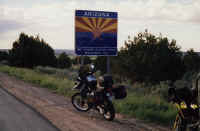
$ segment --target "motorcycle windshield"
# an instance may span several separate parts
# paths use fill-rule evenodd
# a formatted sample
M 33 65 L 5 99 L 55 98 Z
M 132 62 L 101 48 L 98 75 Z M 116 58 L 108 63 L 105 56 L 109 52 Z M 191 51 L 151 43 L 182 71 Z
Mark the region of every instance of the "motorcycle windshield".
M 87 81 L 89 82 L 96 81 L 96 78 L 94 76 L 90 75 L 86 77 Z

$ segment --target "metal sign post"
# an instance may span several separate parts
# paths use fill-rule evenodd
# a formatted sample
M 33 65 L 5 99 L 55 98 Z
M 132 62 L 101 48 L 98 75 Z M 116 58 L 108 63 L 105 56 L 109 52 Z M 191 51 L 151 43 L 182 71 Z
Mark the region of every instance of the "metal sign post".
M 84 56 L 81 56 L 81 66 L 85 65 L 84 64 Z
M 110 58 L 111 57 L 107 56 L 107 74 L 108 74 L 112 73 L 110 71 Z

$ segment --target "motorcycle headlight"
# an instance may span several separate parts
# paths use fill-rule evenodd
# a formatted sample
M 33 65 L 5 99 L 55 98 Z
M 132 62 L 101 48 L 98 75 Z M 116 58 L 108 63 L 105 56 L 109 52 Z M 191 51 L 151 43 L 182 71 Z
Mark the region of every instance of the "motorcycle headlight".
M 188 106 L 184 103 L 186 102 L 181 102 L 180 105 L 181 109 L 186 109 L 187 107 Z
M 192 104 L 189 106 L 193 109 L 197 109 L 199 107 L 195 104 Z
M 110 93 L 106 93 L 106 96 L 109 97 L 110 95 Z

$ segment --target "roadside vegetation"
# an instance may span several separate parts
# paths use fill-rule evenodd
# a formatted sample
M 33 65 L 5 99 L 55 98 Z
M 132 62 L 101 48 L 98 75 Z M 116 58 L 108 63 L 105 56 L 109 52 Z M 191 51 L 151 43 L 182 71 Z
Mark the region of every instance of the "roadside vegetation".
M 56 76 L 50 74 L 41 72 L 37 69 L 32 70 L 32 69 L 19 68 L 15 67 L 5 66 L 1 65 L 0 68 L 0 72 L 3 72 L 8 74 L 8 75 L 17 77 L 17 78 L 22 80 L 26 82 L 30 82 L 31 83 L 36 84 L 44 88 L 46 88 L 50 89 L 59 94 L 61 94 L 67 96 L 71 96 L 73 92 L 71 90 L 74 84 L 72 80 L 68 79 L 67 77 L 63 78 L 59 77 L 54 77 Z
M 196 76 L 196 72 L 199 72 L 200 68 L 200 57 L 192 48 L 185 53 L 181 52 L 181 47 L 177 45 L 175 40 L 170 40 L 162 35 L 156 36 L 145 30 L 145 32 L 138 33 L 138 35 L 132 38 L 130 37 L 125 42 L 125 46 L 120 49 L 117 56 L 113 57 L 110 57 L 111 69 L 111 73 L 116 83 L 120 84 L 122 83 L 128 85 L 128 97 L 123 100 L 117 100 L 114 102 L 117 112 L 127 115 L 129 117 L 135 117 L 149 122 L 153 122 L 165 125 L 169 125 L 174 119 L 176 114 L 176 110 L 172 105 L 167 102 L 167 91 L 169 82 L 175 82 L 176 86 L 179 87 L 185 86 L 192 87 L 192 82 Z M 39 85 L 40 87 L 47 88 L 59 94 L 69 97 L 73 94 L 72 88 L 74 85 L 74 79 L 76 78 L 80 63 L 85 64 L 94 63 L 98 71 L 97 76 L 106 73 L 106 57 L 102 56 L 96 57 L 92 57 L 84 56 L 84 62 L 81 62 L 81 57 L 70 57 L 64 52 L 56 56 L 53 49 L 42 39 L 38 36 L 29 36 L 25 33 L 21 33 L 18 40 L 14 41 L 12 49 L 7 52 L 0 52 L 0 72 L 4 72 L 11 76 L 14 76 L 24 81 Z
M 173 120 L 176 113 L 176 111 L 171 104 L 170 104 L 166 102 L 164 97 L 161 97 L 166 95 L 167 91 L 166 84 L 165 83 L 161 83 L 158 87 L 154 87 L 146 88 L 146 84 L 139 84 L 139 83 L 129 87 L 128 91 L 128 95 L 127 99 L 114 101 L 115 106 L 118 113 L 121 113 L 126 115 L 130 117 L 134 117 L 151 122 L 155 122 L 161 124 L 168 125 L 171 120 Z M 75 93 L 71 90 L 74 85 L 74 81 L 72 80 L 76 75 L 76 71 L 73 70 L 74 69 L 68 70 L 64 70 L 47 67 L 36 67 L 34 70 L 30 69 L 11 67 L 3 65 L 1 65 L 0 68 L 0 72 L 2 72 L 6 73 L 11 76 L 14 76 L 26 82 L 28 82 L 39 85 L 40 87 L 47 88 L 51 90 L 56 93 L 69 97 L 70 97 Z M 74 71 L 74 73 L 70 73 L 68 72 L 73 72 Z

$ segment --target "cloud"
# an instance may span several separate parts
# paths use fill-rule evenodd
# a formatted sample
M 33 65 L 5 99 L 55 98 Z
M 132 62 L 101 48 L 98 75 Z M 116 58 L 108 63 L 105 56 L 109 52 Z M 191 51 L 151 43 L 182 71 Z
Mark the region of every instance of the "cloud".
M 180 24 L 191 24 L 198 25 L 200 22 L 200 0 L 108 0 L 61 0 L 57 1 L 53 0 L 47 0 L 40 2 L 37 0 L 36 2 L 32 0 L 28 1 L 23 0 L 20 4 L 17 0 L 9 0 L 4 5 L 0 5 L 0 33 L 3 34 L 9 35 L 8 31 L 12 31 L 12 34 L 18 34 L 22 31 L 34 35 L 39 33 L 43 38 L 51 43 L 56 48 L 73 48 L 74 40 L 74 13 L 76 9 L 98 10 L 111 11 L 117 11 L 119 15 L 119 39 L 120 43 L 126 39 L 128 34 L 136 33 L 139 31 L 144 31 L 145 28 L 152 28 L 154 29 L 159 27 L 159 31 L 164 32 L 168 29 L 165 29 L 171 25 L 175 28 Z M 66 44 L 67 42 L 72 44 Z M 161 26 L 163 25 L 167 27 Z
M 13 30 L 17 30 L 21 28 L 25 27 L 25 25 L 20 23 L 16 21 L 8 20 L 0 20 L 0 33 L 3 33 L 8 32 Z
M 199 2 L 193 1 L 188 4 L 185 4 L 180 2 L 176 2 L 172 3 L 167 1 L 168 0 L 145 0 L 147 1 L 130 2 L 132 1 L 127 2 L 123 1 L 120 5 L 116 5 L 116 8 L 119 9 L 119 14 L 120 12 L 121 19 L 127 20 L 138 21 L 142 21 L 146 22 L 151 21 L 167 21 L 165 22 L 171 21 L 179 23 L 179 22 L 183 23 L 183 22 L 187 23 L 191 22 L 192 23 L 196 23 L 200 22 L 193 18 L 198 18 L 198 15 L 194 15 L 195 13 L 200 11 L 200 6 Z
M 24 21 L 24 9 L 18 8 L 12 8 L 8 6 L 0 6 L 0 31 L 1 35 L 6 34 L 8 32 L 21 29 L 22 28 L 26 28 L 24 27 L 30 26 L 28 25 L 32 22 Z
M 4 11 L 7 17 L 11 17 L 16 19 L 19 23 L 26 22 L 30 24 L 30 22 L 43 26 L 54 26 L 60 24 L 64 20 L 69 20 L 73 21 L 74 11 L 76 9 L 101 10 L 110 11 L 119 11 L 119 19 L 123 21 L 137 21 L 141 22 L 154 21 L 163 21 L 184 22 L 199 23 L 200 7 L 200 2 L 197 0 L 188 0 L 189 2 L 185 0 L 174 0 L 174 2 L 169 2 L 169 0 L 125 0 L 121 1 L 117 0 L 109 0 L 111 1 L 103 0 L 69 0 L 65 1 L 59 1 L 40 4 L 38 3 L 34 4 L 34 2 L 30 3 L 32 4 L 31 8 L 26 6 L 18 8 L 14 8 L 4 7 Z M 1 12 L 1 7 L 0 10 Z

